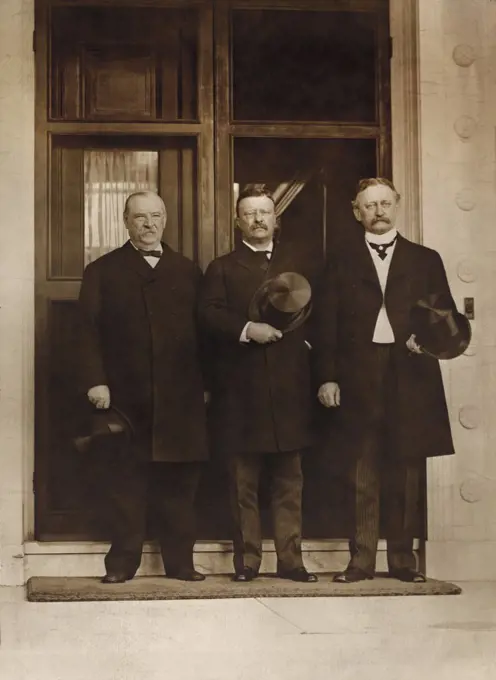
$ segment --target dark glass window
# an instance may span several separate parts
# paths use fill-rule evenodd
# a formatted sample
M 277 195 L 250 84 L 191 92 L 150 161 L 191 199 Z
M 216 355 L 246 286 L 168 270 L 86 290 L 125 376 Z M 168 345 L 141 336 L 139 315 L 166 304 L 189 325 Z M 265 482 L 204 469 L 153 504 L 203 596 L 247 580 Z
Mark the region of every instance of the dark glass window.
M 332 121 L 365 122 L 376 121 L 375 15 L 369 13 L 264 10 L 237 10 L 232 14 L 233 76 L 233 116 L 234 120 L 297 121 Z

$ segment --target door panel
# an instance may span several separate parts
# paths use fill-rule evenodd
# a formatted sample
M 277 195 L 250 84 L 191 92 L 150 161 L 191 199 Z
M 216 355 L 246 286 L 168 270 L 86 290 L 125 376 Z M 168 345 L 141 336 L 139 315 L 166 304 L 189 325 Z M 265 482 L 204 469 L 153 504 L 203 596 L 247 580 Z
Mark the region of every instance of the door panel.
M 37 161 L 36 452 L 35 456 L 36 534 L 38 540 L 105 539 L 102 523 L 92 514 L 88 464 L 69 445 L 77 417 L 76 370 L 73 348 L 78 333 L 76 303 L 84 265 L 126 240 L 121 217 L 126 196 L 136 189 L 158 190 L 169 211 L 165 238 L 171 247 L 205 267 L 213 256 L 229 249 L 235 243 L 234 208 L 236 193 L 247 182 L 266 182 L 276 194 L 282 223 L 282 235 L 318 269 L 328 253 L 339 247 L 354 222 L 350 204 L 359 177 L 389 173 L 391 152 L 389 112 L 388 0 L 314 2 L 222 0 L 181 0 L 181 10 L 167 0 L 131 0 L 124 6 L 98 7 L 98 0 L 73 5 L 60 0 L 36 0 L 37 72 Z M 331 450 L 315 450 L 305 455 L 304 530 L 306 538 L 346 536 L 349 494 Z M 198 538 L 214 540 L 230 538 L 231 527 L 225 470 L 214 449 L 212 463 L 206 466 L 198 497 Z M 270 536 L 267 479 L 261 485 L 265 535 Z
M 81 397 L 78 393 L 77 356 L 74 351 L 78 335 L 77 298 L 84 265 L 127 241 L 127 234 L 122 217 L 126 198 L 133 190 L 159 190 L 168 206 L 168 221 L 164 239 L 170 246 L 194 260 L 198 260 L 198 218 L 197 139 L 193 137 L 130 137 L 120 136 L 56 135 L 51 138 L 50 226 L 47 244 L 48 268 L 43 287 L 39 285 L 38 315 L 39 319 L 38 373 L 36 487 L 37 516 L 36 535 L 39 540 L 82 539 L 107 538 L 97 517 L 92 512 L 91 469 L 87 460 L 76 452 L 70 441 L 80 427 Z
M 54 7 L 51 16 L 51 101 L 50 114 L 52 119 L 69 120 L 105 121 L 196 120 L 198 116 L 197 79 L 199 14 L 195 8 L 169 9 L 147 7 Z

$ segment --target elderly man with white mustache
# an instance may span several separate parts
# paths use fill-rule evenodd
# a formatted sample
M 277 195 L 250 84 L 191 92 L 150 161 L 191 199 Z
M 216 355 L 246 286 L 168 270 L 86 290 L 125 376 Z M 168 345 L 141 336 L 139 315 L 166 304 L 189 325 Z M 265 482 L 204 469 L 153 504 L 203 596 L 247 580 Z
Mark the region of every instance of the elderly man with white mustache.
M 127 418 L 134 433 L 129 442 L 103 442 L 98 451 L 93 451 L 94 475 L 105 488 L 105 514 L 101 522 L 108 521 L 112 546 L 105 558 L 106 572 L 103 583 L 116 584 L 133 578 L 139 566 L 146 529 L 147 505 L 152 505 L 166 577 L 189 581 L 201 581 L 205 577 L 193 567 L 193 549 L 195 541 L 195 496 L 199 481 L 202 461 L 208 459 L 206 421 L 196 304 L 202 274 L 195 264 L 166 245 L 162 240 L 167 218 L 165 206 L 161 198 L 152 192 L 139 192 L 127 197 L 123 218 L 130 237 L 125 244 L 89 264 L 84 272 L 79 302 L 81 317 L 79 364 L 82 385 L 91 404 L 102 413 L 114 407 Z

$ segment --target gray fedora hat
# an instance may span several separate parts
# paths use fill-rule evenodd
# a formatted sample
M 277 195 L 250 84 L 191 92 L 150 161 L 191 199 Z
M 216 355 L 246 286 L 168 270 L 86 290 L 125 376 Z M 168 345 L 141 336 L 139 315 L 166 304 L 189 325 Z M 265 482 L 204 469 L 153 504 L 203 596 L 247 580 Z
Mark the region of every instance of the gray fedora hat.
M 305 277 L 295 272 L 284 272 L 274 277 L 267 279 L 256 291 L 249 305 L 248 316 L 251 321 L 268 323 L 284 333 L 290 332 L 303 324 L 311 312 L 311 301 L 312 293 L 310 284 Z

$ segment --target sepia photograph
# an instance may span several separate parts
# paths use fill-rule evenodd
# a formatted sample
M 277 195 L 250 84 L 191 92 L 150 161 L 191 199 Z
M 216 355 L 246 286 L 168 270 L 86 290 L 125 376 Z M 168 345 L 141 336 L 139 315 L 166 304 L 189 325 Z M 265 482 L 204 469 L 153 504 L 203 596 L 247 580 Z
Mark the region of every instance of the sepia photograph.
M 347 680 L 357 676 L 369 680 L 494 680 L 496 671 L 496 368 L 496 0 L 0 0 L 0 231 L 0 679 L 12 680 Z

